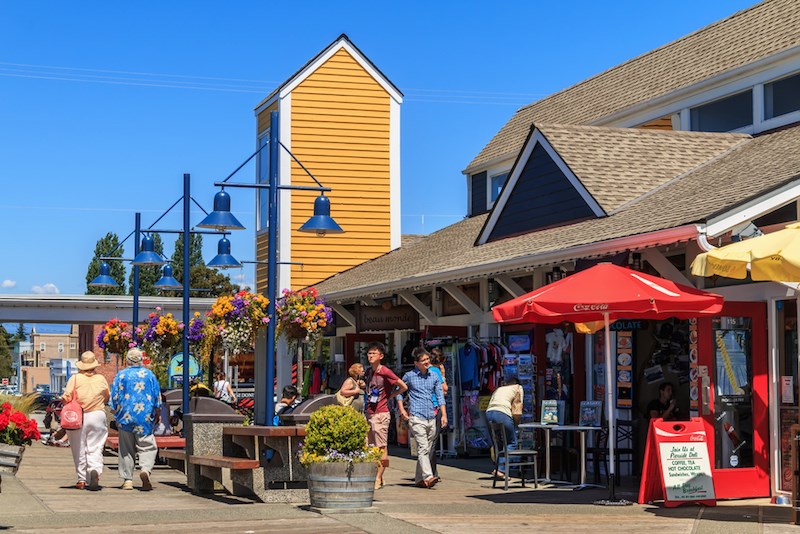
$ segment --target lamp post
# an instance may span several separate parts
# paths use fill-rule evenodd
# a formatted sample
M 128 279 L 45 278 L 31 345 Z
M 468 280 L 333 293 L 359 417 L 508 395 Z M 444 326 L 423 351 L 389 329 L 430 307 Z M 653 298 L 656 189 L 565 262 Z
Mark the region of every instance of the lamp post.
M 321 193 L 314 203 L 314 215 L 298 230 L 323 235 L 327 233 L 343 233 L 342 229 L 330 216 L 330 200 L 323 194 L 331 189 L 323 186 L 279 139 L 279 115 L 276 110 L 270 113 L 269 156 L 268 184 L 236 184 L 227 182 L 245 163 L 241 165 L 223 181 L 214 184 L 221 187 L 235 187 L 268 189 L 268 199 L 267 282 L 266 295 L 269 301 L 267 312 L 269 319 L 266 338 L 266 380 L 265 425 L 272 425 L 274 410 L 276 302 L 277 284 L 277 235 L 279 196 L 279 189 L 294 190 L 313 190 Z M 281 185 L 279 178 L 279 147 L 283 148 L 306 173 L 316 182 L 317 186 L 305 186 Z M 215 210 L 197 226 L 220 229 L 238 229 L 223 222 L 226 215 L 230 215 L 230 199 L 222 190 L 215 198 Z M 220 202 L 220 210 L 217 209 L 217 199 L 221 194 L 227 203 Z M 246 162 L 260 152 L 260 147 Z

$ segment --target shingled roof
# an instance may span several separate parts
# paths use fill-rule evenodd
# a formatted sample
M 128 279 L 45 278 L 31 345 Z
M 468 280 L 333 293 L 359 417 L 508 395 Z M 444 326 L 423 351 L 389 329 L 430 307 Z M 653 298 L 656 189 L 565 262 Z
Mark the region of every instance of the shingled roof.
M 517 154 L 523 143 L 533 122 L 544 122 L 567 124 L 592 124 L 602 118 L 744 66 L 777 53 L 800 45 L 800 3 L 796 0 L 768 0 L 726 18 L 520 109 L 468 165 L 468 170 L 484 165 L 491 161 Z
M 605 217 L 537 231 L 476 246 L 474 242 L 487 218 L 486 214 L 466 219 L 432 234 L 408 247 L 403 247 L 331 277 L 316 285 L 321 294 L 331 298 L 368 294 L 381 289 L 390 291 L 410 288 L 434 278 L 438 284 L 467 277 L 466 273 L 481 269 L 488 274 L 508 270 L 503 266 L 520 259 L 536 264 L 536 257 L 563 251 L 564 261 L 569 260 L 570 248 L 703 222 L 716 214 L 725 212 L 781 186 L 800 178 L 800 124 L 786 129 L 752 138 L 725 134 L 703 134 L 729 140 L 738 139 L 722 156 L 712 156 L 689 171 L 678 174 Z M 641 135 L 643 130 L 627 130 Z
M 633 129 L 544 124 L 534 125 L 558 153 L 607 214 L 671 179 L 694 168 L 749 138 L 742 134 L 721 134 L 694 132 Z

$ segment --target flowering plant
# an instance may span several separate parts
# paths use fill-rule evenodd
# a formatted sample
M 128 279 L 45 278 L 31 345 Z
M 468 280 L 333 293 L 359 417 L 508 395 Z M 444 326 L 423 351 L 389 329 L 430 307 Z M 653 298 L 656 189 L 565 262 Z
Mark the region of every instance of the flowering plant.
M 268 299 L 262 295 L 250 293 L 243 290 L 233 295 L 219 297 L 212 307 L 211 311 L 207 313 L 205 329 L 206 339 L 202 342 L 205 347 L 212 345 L 211 340 L 220 340 L 223 348 L 227 349 L 234 355 L 251 350 L 254 344 L 258 329 L 269 322 L 267 314 Z
M 156 311 L 149 314 L 147 322 L 147 326 L 143 338 L 143 347 L 148 355 L 153 359 L 157 359 L 162 356 L 169 354 L 173 351 L 180 340 L 180 335 L 184 327 L 183 323 L 178 323 L 174 318 L 172 313 L 162 314 L 162 307 L 156 307 Z
M 376 462 L 380 460 L 382 453 L 379 448 L 366 446 L 366 437 L 369 427 L 364 417 L 352 408 L 339 405 L 327 405 L 313 412 L 306 428 L 306 438 L 299 448 L 298 456 L 302 465 L 307 466 L 314 463 L 329 462 L 340 462 L 355 463 Z
M 276 327 L 276 336 L 285 335 L 291 345 L 305 338 L 315 349 L 321 340 L 324 328 L 332 321 L 332 310 L 318 296 L 317 290 L 312 287 L 306 290 L 295 291 L 288 289 L 284 289 L 276 310 L 276 316 L 278 323 Z
M 33 440 L 37 440 L 41 437 L 38 428 L 38 423 L 32 418 L 27 417 L 23 411 L 15 410 L 11 403 L 5 401 L 0 407 L 0 443 L 16 446 L 30 445 Z
M 124 355 L 128 349 L 135 346 L 132 333 L 127 322 L 114 318 L 104 324 L 97 337 L 97 345 L 101 348 L 113 354 Z

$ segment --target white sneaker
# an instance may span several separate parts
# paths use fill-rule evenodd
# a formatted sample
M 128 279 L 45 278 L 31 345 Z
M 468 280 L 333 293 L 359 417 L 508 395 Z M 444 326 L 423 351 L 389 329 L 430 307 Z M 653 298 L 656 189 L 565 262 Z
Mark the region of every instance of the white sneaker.
M 125 490 L 133 490 L 134 486 L 132 480 L 124 480 L 123 484 L 120 487 L 120 489 Z

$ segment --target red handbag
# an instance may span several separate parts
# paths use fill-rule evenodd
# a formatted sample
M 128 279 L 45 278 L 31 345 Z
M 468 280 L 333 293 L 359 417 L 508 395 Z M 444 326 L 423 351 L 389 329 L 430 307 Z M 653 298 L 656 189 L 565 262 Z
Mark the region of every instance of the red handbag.
M 76 375 L 73 389 L 72 400 L 64 405 L 61 412 L 61 427 L 68 430 L 80 429 L 82 427 L 83 417 L 83 410 L 76 396 L 77 377 Z

